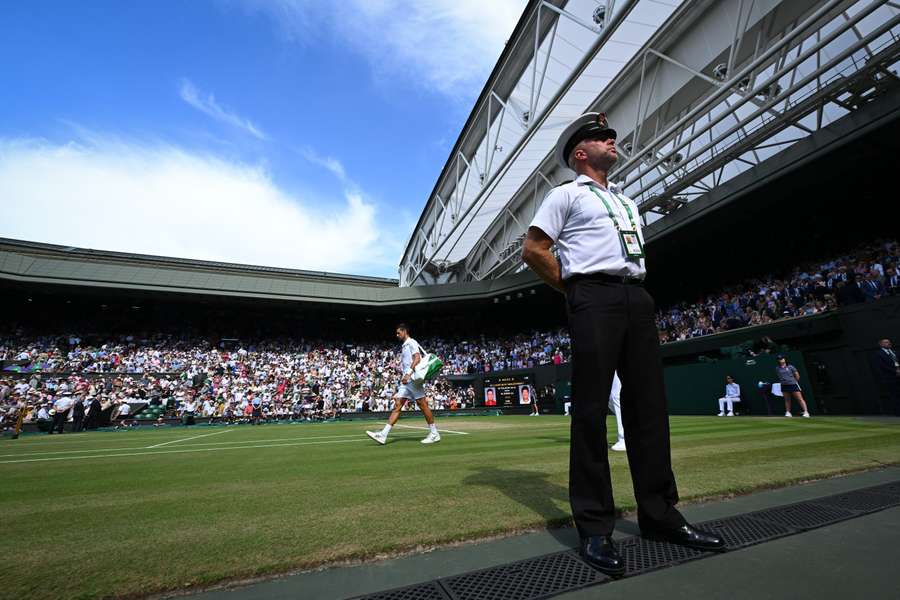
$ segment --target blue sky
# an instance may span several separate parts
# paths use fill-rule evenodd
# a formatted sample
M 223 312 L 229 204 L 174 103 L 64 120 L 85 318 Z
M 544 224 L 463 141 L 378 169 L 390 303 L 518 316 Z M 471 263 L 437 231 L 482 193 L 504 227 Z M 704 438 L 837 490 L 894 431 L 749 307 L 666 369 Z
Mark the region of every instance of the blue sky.
M 5 3 L 0 19 L 0 178 L 0 199 L 4 214 L 0 236 L 93 248 L 395 277 L 401 249 L 485 80 L 524 7 L 525 0 L 420 0 L 412 3 L 395 0 L 216 0 L 189 2 L 39 2 Z

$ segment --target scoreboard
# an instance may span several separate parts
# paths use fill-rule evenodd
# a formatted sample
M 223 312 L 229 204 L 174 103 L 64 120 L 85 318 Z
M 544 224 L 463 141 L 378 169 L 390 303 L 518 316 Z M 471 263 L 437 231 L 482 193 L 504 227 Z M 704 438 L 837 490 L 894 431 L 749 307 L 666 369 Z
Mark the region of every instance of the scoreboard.
M 534 397 L 533 380 L 531 372 L 522 374 L 508 375 L 494 377 L 488 376 L 483 379 L 484 390 L 481 402 L 482 406 L 512 407 L 529 405 Z

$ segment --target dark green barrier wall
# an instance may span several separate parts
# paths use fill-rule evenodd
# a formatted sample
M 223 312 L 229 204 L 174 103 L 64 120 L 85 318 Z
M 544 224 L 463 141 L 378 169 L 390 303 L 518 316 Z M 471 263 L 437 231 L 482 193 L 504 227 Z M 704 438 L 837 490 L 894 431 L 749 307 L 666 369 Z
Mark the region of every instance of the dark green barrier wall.
M 760 381 L 771 383 L 775 381 L 775 356 L 766 355 L 748 359 L 725 360 L 668 367 L 664 371 L 669 413 L 675 415 L 693 415 L 714 414 L 718 412 L 718 398 L 724 396 L 725 376 L 730 374 L 740 386 L 742 401 L 734 407 L 740 414 L 767 415 L 766 395 L 773 414 L 784 414 L 783 398 L 769 394 L 763 395 L 757 386 Z M 801 375 L 800 384 L 812 414 L 818 413 L 803 357 L 799 351 L 785 353 L 789 363 L 797 367 Z M 794 406 L 793 413 L 800 414 L 799 406 Z

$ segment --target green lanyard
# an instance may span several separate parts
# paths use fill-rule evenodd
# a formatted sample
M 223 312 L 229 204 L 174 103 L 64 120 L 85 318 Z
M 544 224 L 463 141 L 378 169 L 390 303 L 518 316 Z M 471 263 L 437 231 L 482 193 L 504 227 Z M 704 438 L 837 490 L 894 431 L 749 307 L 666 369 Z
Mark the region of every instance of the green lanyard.
M 610 218 L 613 222 L 618 232 L 621 228 L 618 222 L 617 215 L 614 214 L 610 205 L 603 195 L 598 190 L 592 186 L 588 186 L 603 203 L 607 210 Z M 628 215 L 632 230 L 636 232 L 637 230 L 637 226 L 634 219 L 632 211 L 627 203 L 623 202 L 619 196 L 610 191 L 611 194 L 614 195 L 619 202 L 625 209 Z

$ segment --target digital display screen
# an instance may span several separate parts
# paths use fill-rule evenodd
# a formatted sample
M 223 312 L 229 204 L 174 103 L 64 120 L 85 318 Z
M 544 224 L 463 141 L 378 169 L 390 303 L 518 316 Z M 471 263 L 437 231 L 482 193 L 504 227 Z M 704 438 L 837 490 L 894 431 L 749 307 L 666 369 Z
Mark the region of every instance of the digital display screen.
M 525 374 L 484 378 L 484 389 L 482 401 L 484 406 L 494 406 L 503 407 L 522 406 L 530 404 L 534 396 L 534 389 L 532 383 L 532 376 L 529 372 Z

